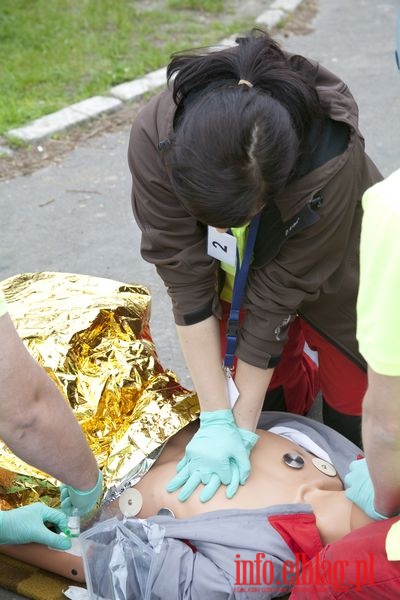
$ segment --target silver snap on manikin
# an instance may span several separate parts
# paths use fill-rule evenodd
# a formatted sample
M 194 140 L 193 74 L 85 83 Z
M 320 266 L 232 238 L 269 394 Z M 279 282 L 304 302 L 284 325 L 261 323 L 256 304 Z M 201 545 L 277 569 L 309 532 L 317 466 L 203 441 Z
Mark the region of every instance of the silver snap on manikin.
M 169 516 L 173 518 L 175 518 L 175 514 L 174 513 L 171 509 L 165 507 L 161 507 L 163 508 L 160 508 L 157 514 L 157 515 L 164 516 Z
M 143 503 L 143 499 L 141 494 L 138 490 L 133 488 L 129 488 L 124 491 L 121 495 L 119 499 L 119 507 L 122 514 L 126 517 L 133 517 L 137 515 L 140 511 L 142 507 Z
M 321 472 L 328 476 L 333 477 L 337 475 L 337 472 L 333 465 L 319 458 L 315 457 L 312 460 L 313 465 Z
M 283 462 L 288 466 L 295 469 L 301 469 L 304 467 L 305 463 L 303 458 L 298 454 L 294 452 L 291 452 L 284 454 L 282 458 Z

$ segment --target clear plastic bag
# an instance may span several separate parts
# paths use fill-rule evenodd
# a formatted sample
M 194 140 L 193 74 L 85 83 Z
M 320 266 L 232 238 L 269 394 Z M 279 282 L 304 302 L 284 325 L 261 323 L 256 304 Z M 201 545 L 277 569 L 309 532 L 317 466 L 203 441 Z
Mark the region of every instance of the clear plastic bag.
M 145 520 L 131 518 L 122 520 L 116 517 L 100 522 L 80 535 L 88 593 L 91 600 L 150 600 L 152 583 L 156 573 L 156 566 L 164 535 L 164 529 L 156 524 L 150 523 Z

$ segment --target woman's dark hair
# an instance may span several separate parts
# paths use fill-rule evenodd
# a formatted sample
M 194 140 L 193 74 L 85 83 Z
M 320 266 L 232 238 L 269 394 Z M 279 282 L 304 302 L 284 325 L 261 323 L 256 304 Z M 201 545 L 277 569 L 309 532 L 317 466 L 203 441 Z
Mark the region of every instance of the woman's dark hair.
M 277 44 L 264 32 L 254 29 L 249 36 L 237 39 L 238 46 L 221 50 L 174 55 L 167 71 L 168 81 L 173 77 L 173 95 L 177 108 L 174 139 L 169 151 L 167 161 L 174 190 L 184 207 L 201 222 L 218 227 L 241 226 L 265 206 L 269 199 L 276 199 L 289 180 L 303 151 L 310 126 L 322 113 L 315 87 L 310 63 L 301 71 L 295 68 Z M 238 85 L 240 80 L 247 81 Z

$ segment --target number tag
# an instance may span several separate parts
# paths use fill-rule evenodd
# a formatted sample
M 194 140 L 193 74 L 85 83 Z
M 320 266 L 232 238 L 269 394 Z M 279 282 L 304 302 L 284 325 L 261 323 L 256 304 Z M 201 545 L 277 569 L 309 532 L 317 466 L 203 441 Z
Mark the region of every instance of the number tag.
M 236 265 L 237 241 L 235 237 L 227 233 L 222 233 L 212 226 L 208 226 L 208 235 L 207 252 L 210 256 L 235 267 Z

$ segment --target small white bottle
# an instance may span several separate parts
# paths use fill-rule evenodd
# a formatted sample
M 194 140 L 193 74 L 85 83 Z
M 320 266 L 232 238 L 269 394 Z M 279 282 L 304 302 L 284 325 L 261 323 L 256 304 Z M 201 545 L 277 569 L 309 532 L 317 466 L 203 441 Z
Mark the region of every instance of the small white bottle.
M 68 519 L 68 528 L 70 532 L 70 536 L 73 537 L 79 537 L 80 533 L 80 518 L 79 511 L 76 507 L 72 511 L 71 515 Z

